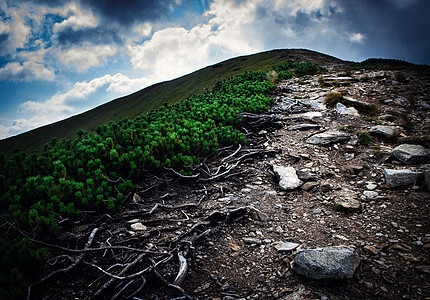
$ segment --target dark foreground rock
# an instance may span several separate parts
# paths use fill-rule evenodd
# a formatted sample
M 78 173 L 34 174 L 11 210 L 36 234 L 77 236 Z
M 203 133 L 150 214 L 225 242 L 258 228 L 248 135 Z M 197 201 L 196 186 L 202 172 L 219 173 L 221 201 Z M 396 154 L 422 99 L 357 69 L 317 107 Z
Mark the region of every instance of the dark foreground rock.
M 360 262 L 359 257 L 355 250 L 353 248 L 344 246 L 333 246 L 335 247 L 318 248 L 299 251 L 291 264 L 294 271 L 311 279 L 344 279 L 351 278 Z
M 384 169 L 384 173 L 387 186 L 394 188 L 394 187 L 405 186 L 410 185 L 414 183 L 418 175 L 418 173 L 414 171 L 412 171 L 408 169 L 397 170 L 389 169 Z
M 414 164 L 425 163 L 429 161 L 430 159 L 430 151 L 424 147 L 420 145 L 406 144 L 401 144 L 394 149 L 392 153 L 397 159 L 406 164 Z

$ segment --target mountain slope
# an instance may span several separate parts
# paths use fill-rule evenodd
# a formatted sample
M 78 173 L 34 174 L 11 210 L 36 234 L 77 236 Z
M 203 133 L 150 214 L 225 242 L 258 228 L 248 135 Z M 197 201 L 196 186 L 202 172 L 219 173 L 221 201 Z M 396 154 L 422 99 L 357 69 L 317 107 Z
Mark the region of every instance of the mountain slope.
M 269 51 L 251 55 L 234 58 L 202 69 L 176 79 L 156 84 L 124 97 L 113 100 L 86 112 L 55 123 L 40 127 L 25 133 L 5 139 L 0 141 L 0 151 L 8 156 L 15 152 L 22 151 L 29 152 L 41 149 L 53 138 L 62 139 L 74 138 L 77 129 L 93 130 L 97 125 L 119 120 L 125 117 L 133 118 L 166 103 L 171 104 L 182 100 L 191 95 L 203 92 L 206 89 L 211 88 L 216 81 L 224 79 L 246 71 L 257 70 L 268 71 L 276 65 L 286 60 L 309 61 L 317 63 L 322 66 L 331 69 L 341 65 L 350 65 L 350 62 L 345 62 L 333 57 L 313 51 L 301 49 L 284 49 Z

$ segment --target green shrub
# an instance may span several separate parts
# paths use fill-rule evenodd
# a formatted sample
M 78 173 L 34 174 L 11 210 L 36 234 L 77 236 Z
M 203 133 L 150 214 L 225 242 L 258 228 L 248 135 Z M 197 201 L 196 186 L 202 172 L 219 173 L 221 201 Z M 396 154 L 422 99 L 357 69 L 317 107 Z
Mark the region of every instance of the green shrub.
M 360 144 L 363 145 L 369 145 L 372 141 L 372 139 L 368 132 L 362 132 L 358 134 L 358 139 Z

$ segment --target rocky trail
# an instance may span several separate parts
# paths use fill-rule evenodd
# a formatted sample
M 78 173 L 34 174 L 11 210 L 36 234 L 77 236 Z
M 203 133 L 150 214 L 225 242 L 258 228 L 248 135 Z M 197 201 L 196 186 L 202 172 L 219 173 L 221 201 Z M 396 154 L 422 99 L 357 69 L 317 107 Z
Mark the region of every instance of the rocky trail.
M 96 220 L 89 214 L 83 214 L 82 219 L 68 228 L 69 232 L 58 237 L 56 244 L 73 245 L 78 249 L 89 248 L 88 235 L 96 225 L 100 229 L 92 242 L 92 247 L 101 249 L 86 254 L 81 265 L 62 279 L 41 281 L 35 285 L 32 293 L 36 298 L 48 295 L 52 298 L 81 299 L 97 297 L 113 299 L 300 299 L 430 299 L 430 199 L 429 194 L 430 74 L 411 71 L 357 71 L 350 74 L 334 73 L 321 76 L 297 78 L 281 82 L 275 92 L 275 104 L 265 116 L 244 116 L 248 144 L 221 150 L 217 159 L 205 165 L 210 181 L 199 178 L 180 178 L 176 180 L 157 178 L 147 179 L 154 184 L 130 198 L 124 211 L 117 216 L 104 216 Z M 325 105 L 327 93 L 336 96 L 338 91 L 344 95 L 342 103 L 332 108 Z

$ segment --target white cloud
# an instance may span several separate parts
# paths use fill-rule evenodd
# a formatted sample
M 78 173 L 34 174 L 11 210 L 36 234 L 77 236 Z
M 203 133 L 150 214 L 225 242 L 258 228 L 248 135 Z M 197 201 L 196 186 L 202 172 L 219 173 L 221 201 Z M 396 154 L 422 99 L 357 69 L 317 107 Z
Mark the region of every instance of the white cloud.
M 10 40 L 14 51 L 17 48 L 23 48 L 28 41 L 30 36 L 31 31 L 31 27 L 26 24 L 26 18 L 29 14 L 29 8 L 24 5 L 19 8 L 15 7 L 7 11 L 8 20 L 2 24 L 2 28 L 3 32 L 6 32 L 10 34 Z
M 152 80 L 147 78 L 139 78 L 133 79 L 126 76 L 120 73 L 118 73 L 112 76 L 108 75 L 105 76 L 109 84 L 106 91 L 111 92 L 117 93 L 123 95 L 131 93 L 146 87 L 155 83 L 156 82 Z
M 106 92 L 125 94 L 141 89 L 153 83 L 151 80 L 144 78 L 132 79 L 120 73 L 113 75 L 105 75 L 101 77 L 95 78 L 88 82 L 86 81 L 76 82 L 70 90 L 64 93 L 57 94 L 43 102 L 27 101 L 20 105 L 20 109 L 23 113 L 46 114 L 71 114 L 76 112 L 72 104 L 75 102 L 86 100 L 89 95 L 104 87 Z
M 60 93 L 42 102 L 28 101 L 20 105 L 19 110 L 21 114 L 32 116 L 28 118 L 17 118 L 12 121 L 1 120 L 0 129 L 0 139 L 14 135 L 54 122 L 64 119 L 80 112 L 75 107 L 75 103 L 86 101 L 91 94 L 104 89 L 106 96 L 112 98 L 125 95 L 148 86 L 156 82 L 146 78 L 130 78 L 120 73 L 113 75 L 108 74 L 101 77 L 95 78 L 89 81 L 76 82 L 71 89 L 64 93 Z
M 82 28 L 93 28 L 97 26 L 98 22 L 94 16 L 89 11 L 83 12 L 80 8 L 76 3 L 70 2 L 63 10 L 63 16 L 67 11 L 67 14 L 74 13 L 66 19 L 61 22 L 54 25 L 54 33 L 66 27 L 71 27 L 75 30 Z
M 21 63 L 15 62 L 9 63 L 4 67 L 0 69 L 0 80 L 9 81 L 29 81 L 34 80 L 53 81 L 55 78 L 55 73 L 52 69 L 45 66 L 43 64 L 32 61 L 28 61 Z
M 23 118 L 14 119 L 10 124 L 6 125 L 0 125 L 0 139 L 2 139 L 19 134 L 26 131 L 55 122 L 64 119 L 67 115 L 55 114 L 55 115 L 51 114 L 49 115 L 38 115 L 31 117 L 27 119 Z
M 211 5 L 209 10 L 205 12 L 204 16 L 209 19 L 208 23 L 198 25 L 189 30 L 181 27 L 170 27 L 155 32 L 150 39 L 141 44 L 129 43 L 127 47 L 131 62 L 135 68 L 150 71 L 152 79 L 156 81 L 171 79 L 188 73 L 222 59 L 253 52 L 257 49 L 255 40 L 248 40 L 243 34 L 245 25 L 253 22 L 256 4 L 262 0 L 246 1 L 238 4 L 234 1 L 224 0 L 215 0 Z
M 138 35 L 140 37 L 148 37 L 151 35 L 152 31 L 152 27 L 150 23 L 143 23 L 145 24 L 141 24 L 135 27 L 134 30 Z
M 349 35 L 349 40 L 354 43 L 363 44 L 366 37 L 367 36 L 361 33 L 354 33 Z
M 99 45 L 95 46 L 93 45 L 87 44 L 82 47 L 77 47 L 62 51 L 58 51 L 56 54 L 57 56 L 58 62 L 62 64 L 66 67 L 81 72 L 88 70 L 90 68 L 99 66 L 104 65 L 108 57 L 115 55 L 117 51 L 115 47 L 111 45 Z
M 286 10 L 285 11 L 290 15 L 295 15 L 300 11 L 306 13 L 312 12 L 321 9 L 323 9 L 328 1 L 324 0 L 286 0 L 288 1 L 282 0 L 276 0 L 274 6 L 276 10 L 281 8 Z

